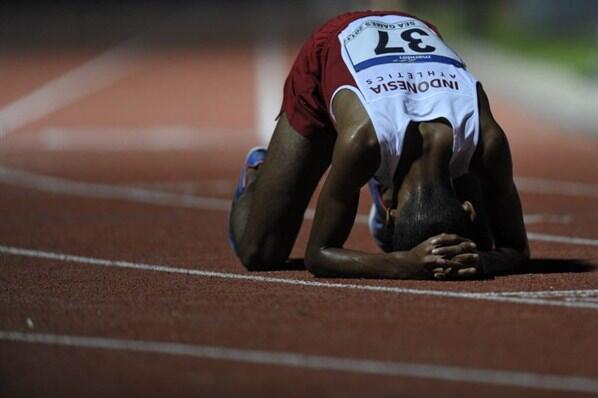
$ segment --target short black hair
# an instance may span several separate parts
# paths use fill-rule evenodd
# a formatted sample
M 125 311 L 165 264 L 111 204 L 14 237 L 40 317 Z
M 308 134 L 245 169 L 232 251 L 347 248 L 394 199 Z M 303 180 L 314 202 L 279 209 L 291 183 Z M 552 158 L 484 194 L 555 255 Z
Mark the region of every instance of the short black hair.
M 457 234 L 465 238 L 475 240 L 475 229 L 473 223 L 463 208 L 461 203 L 452 189 L 448 184 L 436 183 L 424 183 L 412 191 L 404 205 L 400 208 L 399 213 L 395 220 L 393 239 L 393 248 L 396 252 L 409 250 L 431 237 L 443 233 Z

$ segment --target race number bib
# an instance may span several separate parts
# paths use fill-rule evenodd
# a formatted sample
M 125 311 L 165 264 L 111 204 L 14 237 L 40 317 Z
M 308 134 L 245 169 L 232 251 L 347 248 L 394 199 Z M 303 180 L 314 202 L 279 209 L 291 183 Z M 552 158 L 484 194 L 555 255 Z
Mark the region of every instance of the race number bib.
M 464 67 L 462 60 L 440 39 L 435 32 L 421 21 L 410 18 L 394 16 L 364 18 L 353 22 L 341 34 L 340 38 L 344 52 L 355 72 L 359 72 L 373 66 L 391 63 L 438 62 L 453 65 L 459 67 Z M 389 17 L 393 18 L 394 22 L 385 22 Z

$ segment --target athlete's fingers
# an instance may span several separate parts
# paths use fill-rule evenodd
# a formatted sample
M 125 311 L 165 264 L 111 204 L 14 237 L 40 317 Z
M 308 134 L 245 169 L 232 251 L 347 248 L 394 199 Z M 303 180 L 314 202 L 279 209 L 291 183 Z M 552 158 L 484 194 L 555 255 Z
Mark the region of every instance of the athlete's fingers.
M 446 278 L 455 279 L 461 279 L 469 277 L 474 275 L 478 272 L 476 267 L 466 266 L 460 265 L 459 267 L 447 269 L 448 272 L 446 272 Z
M 443 272 L 433 273 L 434 278 L 439 280 L 444 279 L 446 278 L 446 274 Z
M 434 248 L 431 252 L 433 255 L 437 255 L 447 257 L 453 257 L 463 253 L 474 253 L 477 248 L 474 242 L 468 241 L 464 241 L 457 244 Z
M 477 253 L 462 253 L 451 258 L 452 261 L 455 261 L 460 263 L 463 265 L 475 266 L 479 265 L 480 259 L 479 254 Z
M 432 269 L 432 273 L 436 273 L 442 270 L 447 276 L 452 273 L 459 269 L 469 267 L 455 261 L 440 258 L 435 261 L 435 264 L 432 264 L 433 268 Z
M 451 242 L 460 241 L 460 236 L 455 234 L 441 234 L 433 237 L 430 242 L 434 245 L 442 244 L 444 243 Z
M 434 279 L 446 279 L 449 275 L 455 265 L 457 266 L 460 264 L 441 258 L 437 257 L 432 264 L 436 264 L 436 267 L 432 268 L 431 271 Z
M 475 275 L 478 273 L 478 269 L 474 267 L 470 267 L 468 268 L 463 268 L 458 270 L 457 272 L 459 276 L 463 277 L 467 277 Z
M 455 234 L 448 234 L 444 233 L 433 237 L 430 242 L 433 245 L 437 246 L 442 245 L 446 245 L 459 243 L 465 239 Z
M 452 269 L 451 267 L 446 267 L 448 268 L 436 268 L 433 272 L 434 278 L 437 279 L 446 279 L 449 275 L 451 273 Z

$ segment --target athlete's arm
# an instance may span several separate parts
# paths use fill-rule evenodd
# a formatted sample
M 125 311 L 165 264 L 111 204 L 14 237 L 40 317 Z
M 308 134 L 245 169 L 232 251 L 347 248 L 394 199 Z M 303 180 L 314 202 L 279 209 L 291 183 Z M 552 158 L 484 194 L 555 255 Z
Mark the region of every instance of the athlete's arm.
M 505 133 L 494 119 L 490 111 L 487 98 L 480 85 L 479 90 L 481 133 L 480 139 L 481 145 L 481 153 L 478 170 L 488 211 L 491 230 L 494 238 L 494 250 L 480 253 L 480 260 L 483 272 L 488 275 L 493 275 L 511 272 L 521 267 L 529 258 L 529 248 L 519 195 L 513 179 L 512 162 L 510 149 Z
M 336 140 L 330 172 L 320 195 L 305 258 L 305 262 L 309 271 L 318 276 L 389 278 L 432 278 L 436 267 L 459 267 L 460 264 L 431 253 L 433 249 L 453 244 L 460 238 L 450 235 L 435 236 L 425 241 L 410 251 L 386 253 L 366 253 L 342 248 L 352 228 L 357 210 L 360 190 L 374 174 L 380 163 L 379 147 L 375 134 L 367 116 L 359 118 L 361 109 L 350 108 L 336 114 L 345 116 L 337 119 L 338 136 Z
M 370 141 L 366 130 L 362 129 L 349 137 L 338 136 L 336 143 L 330 172 L 320 195 L 305 260 L 308 270 L 317 276 L 340 277 L 393 278 L 431 278 L 433 268 L 447 266 L 447 261 L 430 253 L 434 248 L 443 245 L 442 237 L 433 237 L 439 241 L 430 239 L 411 251 L 387 253 L 366 253 L 342 248 L 352 228 L 358 206 L 360 190 L 374 173 L 379 163 L 379 151 L 377 143 Z

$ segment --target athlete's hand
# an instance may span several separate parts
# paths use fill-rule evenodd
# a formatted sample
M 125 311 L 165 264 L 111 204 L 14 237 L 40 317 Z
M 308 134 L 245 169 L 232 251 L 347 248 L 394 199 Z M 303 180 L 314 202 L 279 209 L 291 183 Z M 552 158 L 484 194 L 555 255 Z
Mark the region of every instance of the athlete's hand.
M 459 279 L 471 277 L 479 274 L 481 268 L 479 255 L 475 243 L 470 240 L 454 235 L 441 234 L 435 243 L 442 242 L 442 246 L 432 250 L 432 254 L 440 256 L 443 258 L 459 264 L 457 267 L 437 267 L 433 270 L 434 278 L 439 279 L 454 278 Z
M 409 256 L 411 256 L 413 261 L 421 271 L 419 276 L 427 279 L 432 278 L 436 279 L 457 278 L 468 277 L 477 273 L 476 262 L 475 244 L 469 240 L 453 234 L 440 234 L 426 240 L 409 251 Z

